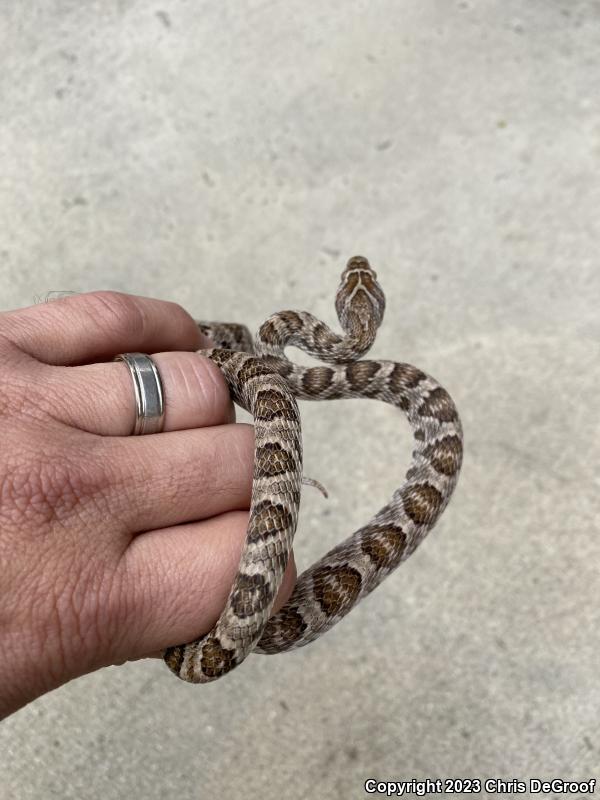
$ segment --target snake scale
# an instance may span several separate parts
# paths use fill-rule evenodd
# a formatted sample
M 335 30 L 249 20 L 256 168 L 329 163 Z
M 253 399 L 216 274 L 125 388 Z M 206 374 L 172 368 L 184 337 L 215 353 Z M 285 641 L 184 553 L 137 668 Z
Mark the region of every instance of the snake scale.
M 358 360 L 370 349 L 384 314 L 385 296 L 367 259 L 358 255 L 347 261 L 334 302 L 343 333 L 339 335 L 308 312 L 285 311 L 274 314 L 262 324 L 254 342 L 244 325 L 223 323 L 197 323 L 218 347 L 198 352 L 212 360 L 224 374 L 234 401 L 253 415 L 255 427 L 255 457 L 249 523 L 237 573 L 223 612 L 211 631 L 192 642 L 167 648 L 163 656 L 171 671 L 188 682 L 203 683 L 218 679 L 243 661 L 250 652 L 272 654 L 304 646 L 331 628 L 415 550 L 445 509 L 456 483 L 462 460 L 462 428 L 456 408 L 447 391 L 431 377 L 410 364 L 381 360 Z M 413 430 L 415 450 L 403 483 L 371 520 L 300 575 L 290 598 L 279 612 L 270 616 L 288 561 L 297 524 L 302 478 L 302 449 L 299 410 L 295 398 L 313 400 L 348 398 L 375 398 L 404 410 Z M 329 366 L 305 367 L 291 363 L 284 355 L 285 346 L 297 346 Z

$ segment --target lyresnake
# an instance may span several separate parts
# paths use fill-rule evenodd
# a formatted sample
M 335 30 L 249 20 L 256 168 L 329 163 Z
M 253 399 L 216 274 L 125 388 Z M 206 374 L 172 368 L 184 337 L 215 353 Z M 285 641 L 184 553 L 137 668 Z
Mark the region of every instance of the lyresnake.
M 370 349 L 384 314 L 385 297 L 366 258 L 359 256 L 349 259 L 336 294 L 335 306 L 343 332 L 341 336 L 307 312 L 285 311 L 274 314 L 261 326 L 253 344 L 247 328 L 238 324 L 198 323 L 218 347 L 198 352 L 220 366 L 234 401 L 253 415 L 255 427 L 255 459 L 249 524 L 236 578 L 221 616 L 210 632 L 191 642 L 166 649 L 164 656 L 167 665 L 182 679 L 197 683 L 212 681 L 236 667 L 251 651 L 271 654 L 303 646 L 331 628 L 417 548 L 444 510 L 456 484 L 462 460 L 462 428 L 456 408 L 447 391 L 429 375 L 409 364 L 380 360 L 358 360 Z M 415 446 L 411 465 L 401 486 L 371 520 L 300 575 L 290 598 L 278 613 L 270 615 L 288 560 L 297 523 L 302 477 L 302 451 L 300 421 L 296 398 L 314 400 L 366 397 L 385 401 L 405 411 L 413 430 Z M 284 348 L 292 344 L 329 365 L 309 367 L 293 364 L 284 356 Z

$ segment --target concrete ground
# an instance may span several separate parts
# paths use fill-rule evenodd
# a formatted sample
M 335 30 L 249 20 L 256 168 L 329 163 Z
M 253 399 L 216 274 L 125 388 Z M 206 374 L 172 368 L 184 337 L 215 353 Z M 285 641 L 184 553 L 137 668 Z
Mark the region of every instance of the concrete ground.
M 158 660 L 114 667 L 75 681 L 8 718 L 0 728 L 0 800 L 116 798 L 269 798 L 336 800 L 366 797 L 364 781 L 455 777 L 600 779 L 599 563 L 600 195 L 600 4 L 591 0 L 446 0 L 187 2 L 183 0 L 0 3 L 0 248 L 1 308 L 29 305 L 49 291 L 106 288 L 176 300 L 198 316 L 244 321 L 254 328 L 274 310 L 306 308 L 334 325 L 333 295 L 346 257 L 363 252 L 377 268 L 389 305 L 373 355 L 408 361 L 434 374 L 456 398 L 466 431 L 465 463 L 456 495 L 434 533 L 400 570 L 324 639 L 300 651 L 274 658 L 252 657 L 231 676 L 203 688 L 179 683 Z M 409 427 L 390 407 L 359 401 L 303 407 L 306 473 L 326 483 L 332 499 L 305 492 L 296 550 L 299 566 L 310 563 L 372 514 L 398 484 L 411 458 Z

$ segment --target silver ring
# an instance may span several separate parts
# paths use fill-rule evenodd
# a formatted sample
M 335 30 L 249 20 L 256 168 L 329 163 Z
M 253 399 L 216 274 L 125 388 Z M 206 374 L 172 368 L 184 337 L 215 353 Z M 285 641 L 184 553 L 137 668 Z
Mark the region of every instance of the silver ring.
M 133 380 L 135 396 L 135 421 L 131 435 L 141 435 L 161 432 L 164 424 L 164 395 L 162 383 L 157 367 L 153 361 L 148 355 L 141 353 L 125 353 L 115 356 L 114 361 L 122 361 L 126 363 L 129 369 Z

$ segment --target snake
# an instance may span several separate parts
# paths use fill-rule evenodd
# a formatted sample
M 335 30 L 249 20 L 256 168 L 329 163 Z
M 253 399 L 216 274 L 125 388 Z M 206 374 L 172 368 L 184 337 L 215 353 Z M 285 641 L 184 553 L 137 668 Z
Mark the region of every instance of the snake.
M 192 683 L 208 683 L 228 673 L 252 653 L 275 654 L 307 645 L 328 631 L 414 552 L 442 514 L 457 483 L 463 455 L 463 435 L 459 415 L 450 394 L 433 378 L 410 363 L 362 359 L 371 347 L 384 315 L 386 301 L 375 271 L 365 256 L 352 256 L 344 268 L 334 302 L 342 334 L 306 311 L 276 312 L 261 325 L 253 341 L 248 328 L 240 323 L 196 322 L 216 347 L 197 351 L 218 366 L 226 381 L 233 401 L 254 416 L 255 448 L 249 520 L 237 572 L 222 613 L 210 631 L 190 642 L 166 648 L 162 657 L 175 676 Z M 405 413 L 412 429 L 414 445 L 409 470 L 389 501 L 368 521 L 300 575 L 287 602 L 273 615 L 273 606 L 285 573 L 297 525 L 302 483 L 320 485 L 303 475 L 301 426 L 297 400 L 327 400 L 370 397 L 391 404 Z M 285 357 L 284 349 L 294 345 L 322 363 L 316 366 L 297 365 Z

